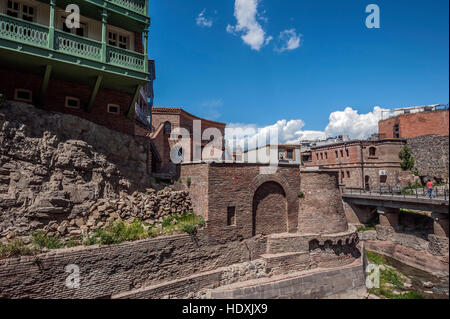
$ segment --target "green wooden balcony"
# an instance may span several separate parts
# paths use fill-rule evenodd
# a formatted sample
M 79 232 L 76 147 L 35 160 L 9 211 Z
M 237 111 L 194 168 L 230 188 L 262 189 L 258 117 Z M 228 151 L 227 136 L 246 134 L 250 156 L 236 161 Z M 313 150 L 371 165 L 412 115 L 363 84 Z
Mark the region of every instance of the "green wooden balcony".
M 113 66 L 123 69 L 147 74 L 149 72 L 145 68 L 145 55 L 135 52 L 104 44 L 100 42 L 87 38 L 78 36 L 58 30 L 54 30 L 53 44 L 51 42 L 50 29 L 45 26 L 0 14 L 0 39 L 3 39 L 30 46 L 31 48 L 40 48 L 91 61 L 98 62 L 98 68 L 103 69 L 108 66 Z
M 146 8 L 146 1 L 144 0 L 106 0 L 116 5 L 120 6 L 129 10 L 143 15 L 147 15 Z

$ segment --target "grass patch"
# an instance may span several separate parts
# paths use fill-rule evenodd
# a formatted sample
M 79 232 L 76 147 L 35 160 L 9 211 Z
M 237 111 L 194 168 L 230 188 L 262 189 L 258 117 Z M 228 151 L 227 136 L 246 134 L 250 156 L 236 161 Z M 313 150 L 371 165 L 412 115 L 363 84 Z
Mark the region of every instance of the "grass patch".
M 373 225 L 368 225 L 366 226 L 361 226 L 357 227 L 357 231 L 359 232 L 363 231 L 376 230 L 376 226 L 375 225 L 371 226 Z
M 387 263 L 386 259 L 382 256 L 376 253 L 366 250 L 366 255 L 369 262 L 370 263 L 378 265 L 384 265 Z
M 149 230 L 149 236 L 154 237 L 161 235 L 170 235 L 178 233 L 185 233 L 192 234 L 197 232 L 198 227 L 204 227 L 206 223 L 202 217 L 196 215 L 192 212 L 186 212 L 182 214 L 171 215 L 165 218 L 159 225 L 153 225 Z
M 6 244 L 0 244 L 0 258 L 11 258 L 20 256 L 25 255 L 32 255 L 35 251 L 30 247 L 26 245 L 19 239 L 16 239 Z
M 123 221 L 118 221 L 114 223 L 109 225 L 104 229 L 99 229 L 95 231 L 93 235 L 86 239 L 84 243 L 86 245 L 93 245 L 97 244 L 108 245 L 116 244 L 128 241 L 134 241 L 142 239 L 149 238 L 148 233 L 144 227 L 143 223 L 139 220 L 135 220 L 134 222 L 130 224 Z
M 32 234 L 32 242 L 36 248 L 36 249 L 40 250 L 45 248 L 48 249 L 58 249 L 64 247 L 64 242 L 60 241 L 58 237 L 51 237 L 47 235 L 42 231 L 39 231 Z
M 378 265 L 385 265 L 380 271 L 380 287 L 376 288 L 368 289 L 369 293 L 385 298 L 390 299 L 424 299 L 424 296 L 416 291 L 411 291 L 395 293 L 391 288 L 396 288 L 400 290 L 404 288 L 405 283 L 404 278 L 400 272 L 391 267 L 387 266 L 387 260 L 382 256 L 376 253 L 370 251 L 366 251 L 366 255 L 370 263 Z

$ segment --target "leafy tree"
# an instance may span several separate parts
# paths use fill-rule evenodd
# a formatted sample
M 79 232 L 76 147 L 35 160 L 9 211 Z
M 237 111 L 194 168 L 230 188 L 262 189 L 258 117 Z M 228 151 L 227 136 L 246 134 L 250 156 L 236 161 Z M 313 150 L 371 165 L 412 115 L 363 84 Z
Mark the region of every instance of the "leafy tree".
M 408 171 L 413 169 L 415 164 L 414 158 L 411 149 L 407 146 L 405 145 L 402 149 L 399 154 L 399 158 L 403 161 L 400 164 L 402 168 L 404 171 Z

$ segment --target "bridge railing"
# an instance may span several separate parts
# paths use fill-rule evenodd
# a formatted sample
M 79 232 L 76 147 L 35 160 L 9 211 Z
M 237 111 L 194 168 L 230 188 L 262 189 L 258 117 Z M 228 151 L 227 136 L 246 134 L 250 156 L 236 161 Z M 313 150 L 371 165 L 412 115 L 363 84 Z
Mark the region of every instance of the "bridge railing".
M 449 198 L 449 189 L 448 185 L 442 186 L 433 187 L 431 195 L 429 193 L 428 188 L 424 187 L 420 188 L 415 188 L 411 187 L 407 188 L 384 186 L 373 188 L 370 187 L 366 188 L 358 188 L 346 187 L 341 190 L 343 194 L 357 195 L 382 196 L 400 197 L 407 198 L 440 199 L 444 199 L 446 202 Z

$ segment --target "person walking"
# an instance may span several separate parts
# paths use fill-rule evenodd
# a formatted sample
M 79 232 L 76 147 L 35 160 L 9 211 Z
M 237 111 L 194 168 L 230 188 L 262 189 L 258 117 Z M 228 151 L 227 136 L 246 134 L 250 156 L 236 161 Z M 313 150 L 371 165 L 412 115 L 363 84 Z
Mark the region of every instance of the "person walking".
M 427 183 L 428 195 L 430 199 L 432 199 L 433 193 L 433 184 L 430 179 Z

